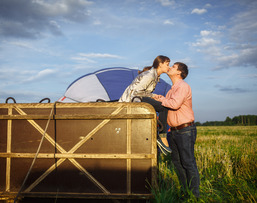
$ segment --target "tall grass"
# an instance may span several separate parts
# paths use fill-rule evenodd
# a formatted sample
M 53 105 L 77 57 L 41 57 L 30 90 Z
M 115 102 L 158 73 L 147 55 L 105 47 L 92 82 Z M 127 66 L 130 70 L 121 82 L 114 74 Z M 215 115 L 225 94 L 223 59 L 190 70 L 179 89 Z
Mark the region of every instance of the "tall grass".
M 257 203 L 257 126 L 228 126 L 212 127 L 202 126 L 197 128 L 198 133 L 195 148 L 195 154 L 201 181 L 200 184 L 200 197 L 197 201 L 192 195 L 182 200 L 182 194 L 180 185 L 172 164 L 170 157 L 159 156 L 159 182 L 157 187 L 153 188 L 153 193 L 155 197 L 154 202 L 164 203 L 169 202 L 250 202 Z

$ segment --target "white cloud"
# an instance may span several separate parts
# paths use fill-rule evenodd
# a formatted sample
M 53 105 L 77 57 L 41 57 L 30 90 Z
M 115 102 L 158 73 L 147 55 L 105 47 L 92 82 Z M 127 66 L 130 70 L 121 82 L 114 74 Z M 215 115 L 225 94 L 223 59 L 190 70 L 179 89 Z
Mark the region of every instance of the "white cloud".
M 92 23 L 95 25 L 101 25 L 103 23 L 99 20 L 96 20 Z
M 245 42 L 249 42 L 250 43 L 255 42 L 256 44 L 257 36 L 257 23 L 256 18 L 257 20 L 257 11 L 256 13 L 257 6 L 257 2 L 256 2 L 248 7 L 252 8 L 251 9 L 243 12 L 241 12 L 234 16 L 233 17 L 231 22 L 233 26 L 229 29 L 229 32 L 232 39 L 233 40 L 239 43 Z
M 172 20 L 168 19 L 164 21 L 164 24 L 169 25 L 174 25 L 174 22 Z
M 56 35 L 61 35 L 62 33 L 61 32 L 61 28 L 60 30 L 61 26 L 55 21 L 51 20 L 50 22 L 49 20 L 49 27 L 51 27 L 51 32 Z
M 175 5 L 175 1 L 173 0 L 158 0 L 156 1 L 160 2 L 162 6 L 174 6 Z
M 8 67 L 1 66 L 0 69 L 0 76 L 1 82 L 0 87 L 5 86 L 15 85 L 20 84 L 21 81 L 24 81 L 28 79 L 28 77 L 36 73 L 32 70 L 21 70 L 21 68 L 19 67 Z
M 252 66 L 257 67 L 256 52 L 257 54 L 257 46 L 253 44 L 254 45 L 244 44 L 238 44 L 234 42 L 233 41 L 224 43 L 225 42 L 221 42 L 220 35 L 216 32 L 204 30 L 200 32 L 200 36 L 196 41 L 196 42 L 190 44 L 191 46 L 196 48 L 197 51 L 202 53 L 206 55 L 206 57 L 217 64 L 217 67 L 214 69 L 219 69 L 232 67 L 243 66 Z
M 226 59 L 220 59 L 218 58 L 224 56 L 223 55 L 221 46 L 221 42 L 219 38 L 220 37 L 219 33 L 214 31 L 208 30 L 202 30 L 201 32 L 200 30 L 200 35 L 196 41 L 196 42 L 189 44 L 193 47 L 196 48 L 196 51 L 199 52 L 203 53 L 208 59 L 213 61 L 218 62 L 218 59 L 221 60 L 219 61 Z
M 17 51 L 19 48 L 20 53 L 19 55 L 21 58 L 21 55 L 28 56 L 29 53 L 28 52 L 35 54 L 37 53 L 46 55 L 53 56 L 55 57 L 60 55 L 60 53 L 48 48 L 47 45 L 48 44 L 38 44 L 33 42 L 35 41 L 32 41 L 20 39 L 21 40 L 3 40 L 2 43 L 2 48 L 4 48 L 6 50 L 13 49 Z M 1 55 L 0 57 L 1 59 Z
M 200 35 L 205 37 L 206 36 L 210 35 L 211 31 L 203 30 L 204 31 L 200 31 Z
M 30 43 L 25 42 L 21 41 L 5 41 L 6 44 L 9 45 L 15 46 L 21 48 L 31 50 L 37 52 L 44 52 L 44 50 L 36 48 Z
M 76 57 L 71 57 L 71 59 L 76 61 L 79 62 L 86 62 L 91 63 L 95 63 L 97 62 L 88 58 L 79 56 L 74 56 Z
M 197 42 L 193 43 L 192 42 L 192 46 L 197 47 L 208 47 L 216 45 L 220 43 L 220 41 L 212 38 L 203 37 L 197 40 Z
M 87 11 L 87 7 L 93 3 L 93 2 L 85 0 L 71 0 L 73 1 L 65 0 L 52 1 L 36 0 L 28 0 L 24 1 L 16 0 L 10 1 L 1 1 L 0 12 L 1 27 L 0 31 L 0 35 L 11 37 L 28 38 L 35 39 L 43 36 L 43 33 L 50 31 L 53 34 L 57 36 L 62 35 L 62 31 L 60 26 L 58 22 L 72 21 L 78 23 L 85 22 L 85 21 L 90 13 Z
M 77 56 L 71 57 L 71 59 L 81 63 L 81 62 L 96 63 L 97 63 L 96 59 L 122 59 L 122 57 L 117 55 L 105 53 L 79 53 Z M 93 60 L 94 59 L 96 60 Z
M 257 74 L 252 74 L 250 75 L 243 75 L 240 77 L 244 78 L 255 79 L 257 78 Z
M 117 55 L 109 54 L 103 53 L 105 54 L 99 53 L 88 53 L 90 54 L 83 53 L 78 54 L 83 57 L 92 58 L 121 58 L 121 57 Z
M 52 75 L 56 73 L 56 70 L 50 69 L 45 69 L 41 71 L 40 71 L 35 75 L 28 78 L 23 81 L 25 82 L 29 82 L 44 78 L 44 77 Z
M 191 46 L 196 48 L 196 51 L 203 53 L 210 60 L 216 63 L 217 66 L 216 69 L 244 66 L 246 67 L 248 66 L 257 68 L 257 59 L 256 55 L 257 51 L 257 24 L 256 20 L 257 16 L 256 10 L 257 6 L 257 2 L 251 2 L 248 8 L 237 13 L 231 17 L 227 23 L 221 26 L 217 24 L 216 29 L 218 31 L 212 30 L 204 30 L 200 31 L 200 34 L 194 43 L 191 43 Z
M 74 9 L 78 9 L 80 7 L 84 7 L 93 4 L 93 2 L 92 1 L 82 0 L 76 0 L 70 1 L 64 0 L 60 0 L 56 2 L 51 2 L 49 3 L 45 1 L 41 0 L 33 0 L 32 3 L 40 5 L 45 11 L 48 14 L 52 16 L 61 15 L 68 15 L 72 16 L 74 12 Z M 82 14 L 83 15 L 87 14 L 85 12 L 78 10 L 77 11 L 78 13 L 76 14 L 77 16 Z M 73 16 L 72 18 L 74 18 Z
M 218 36 L 222 33 L 220 31 L 216 31 L 206 30 L 202 30 L 201 32 L 200 30 L 200 35 L 203 37 L 211 36 L 220 37 Z
M 205 13 L 208 11 L 205 9 L 200 9 L 196 8 L 192 10 L 191 14 L 196 14 L 200 15 Z
M 256 11 L 257 7 L 257 3 L 256 1 L 252 1 L 249 5 L 248 9 L 240 12 L 231 18 L 231 23 L 232 25 L 228 32 L 230 38 L 229 38 L 231 46 L 230 50 L 231 50 L 238 53 L 237 65 L 252 66 L 256 68 L 257 68 L 257 54 L 256 56 L 257 50 L 257 23 L 256 21 L 257 15 Z
M 222 68 L 227 68 L 228 65 L 231 66 L 237 65 L 239 56 L 237 55 L 239 54 L 233 53 L 230 55 L 220 55 L 217 59 L 220 64 L 224 64 L 224 67 Z
M 203 7 L 208 8 L 212 7 L 212 5 L 208 3 Z

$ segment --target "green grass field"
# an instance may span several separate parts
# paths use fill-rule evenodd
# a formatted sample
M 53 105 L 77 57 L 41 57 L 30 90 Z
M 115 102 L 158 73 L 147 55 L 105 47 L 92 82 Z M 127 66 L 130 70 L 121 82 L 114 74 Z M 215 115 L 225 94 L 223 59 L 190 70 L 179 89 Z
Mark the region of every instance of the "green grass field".
M 182 202 L 255 202 L 257 201 L 257 126 L 227 126 L 213 127 L 202 126 L 197 128 L 197 139 L 195 147 L 195 154 L 200 175 L 200 192 L 201 194 L 200 199 L 197 200 L 191 195 Z M 157 187 L 152 189 L 155 196 L 154 202 L 160 202 L 164 203 L 169 202 L 181 202 L 181 188 L 169 157 L 165 157 L 161 155 L 159 158 L 159 182 Z

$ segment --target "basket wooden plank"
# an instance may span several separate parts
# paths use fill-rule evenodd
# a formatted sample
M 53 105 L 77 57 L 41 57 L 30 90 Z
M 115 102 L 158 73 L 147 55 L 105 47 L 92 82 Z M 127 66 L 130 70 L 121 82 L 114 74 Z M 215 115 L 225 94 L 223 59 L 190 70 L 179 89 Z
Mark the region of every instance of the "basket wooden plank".
M 39 154 L 20 197 L 29 196 L 38 197 L 55 195 L 57 187 L 59 196 L 68 198 L 72 193 L 74 198 L 91 198 L 99 195 L 105 198 L 116 198 L 120 197 L 129 199 L 138 197 L 147 198 L 151 197 L 151 192 L 146 189 L 146 178 L 152 184 L 156 183 L 157 163 L 156 126 L 156 113 L 150 104 L 139 103 L 100 102 L 102 103 L 64 103 L 44 104 L 40 103 L 20 104 L 0 104 L 0 198 L 7 198 L 12 199 L 17 193 L 33 159 L 41 138 L 46 136 Z M 50 126 L 45 130 L 48 120 Z

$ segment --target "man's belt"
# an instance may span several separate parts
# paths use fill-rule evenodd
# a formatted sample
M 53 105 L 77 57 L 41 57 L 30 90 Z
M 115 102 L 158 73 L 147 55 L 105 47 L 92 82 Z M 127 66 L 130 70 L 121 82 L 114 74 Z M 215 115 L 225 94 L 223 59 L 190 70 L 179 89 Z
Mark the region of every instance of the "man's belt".
M 175 127 L 171 127 L 171 130 L 180 130 L 186 127 L 194 125 L 194 121 L 192 122 L 183 124 Z

